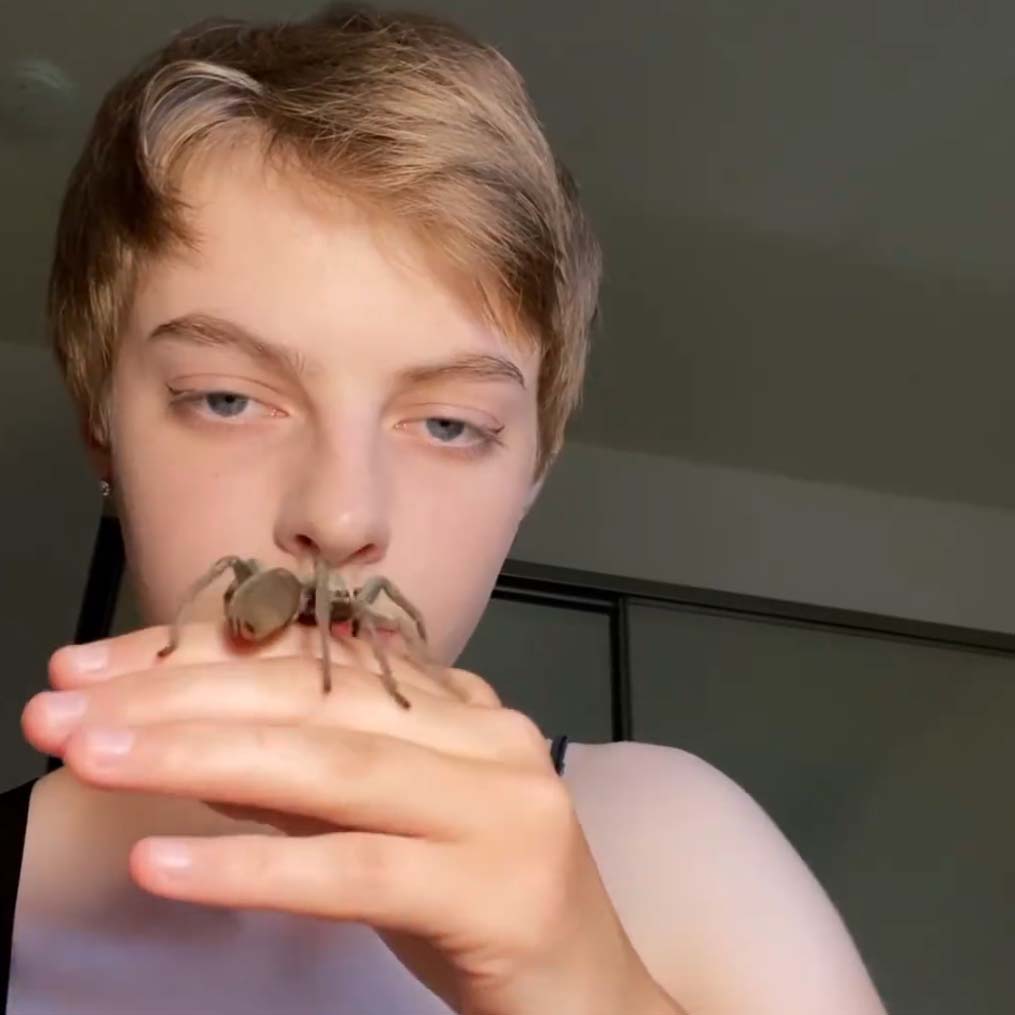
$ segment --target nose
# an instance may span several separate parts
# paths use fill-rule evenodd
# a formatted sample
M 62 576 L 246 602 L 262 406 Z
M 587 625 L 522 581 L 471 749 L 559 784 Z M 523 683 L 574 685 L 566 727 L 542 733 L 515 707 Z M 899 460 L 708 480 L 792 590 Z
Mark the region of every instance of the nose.
M 383 453 L 368 440 L 329 440 L 321 438 L 310 446 L 291 476 L 279 516 L 276 540 L 283 549 L 301 559 L 313 550 L 334 567 L 372 564 L 382 559 L 387 551 L 391 533 L 388 477 Z

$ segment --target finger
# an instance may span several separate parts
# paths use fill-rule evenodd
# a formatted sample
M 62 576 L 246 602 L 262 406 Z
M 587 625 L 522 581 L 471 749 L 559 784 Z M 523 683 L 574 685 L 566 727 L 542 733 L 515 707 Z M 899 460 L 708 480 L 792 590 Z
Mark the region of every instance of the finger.
M 160 658 L 158 654 L 169 641 L 169 627 L 165 625 L 152 626 L 82 645 L 66 645 L 54 652 L 49 661 L 49 682 L 58 689 L 85 685 L 158 665 L 166 668 L 202 662 L 212 662 L 249 656 L 270 657 L 303 654 L 311 650 L 311 629 L 303 625 L 290 625 L 273 637 L 258 643 L 247 643 L 233 637 L 224 623 L 201 621 L 181 625 L 180 645 L 170 655 Z
M 323 695 L 317 661 L 305 656 L 187 665 L 127 673 L 77 691 L 84 696 L 84 713 L 63 724 L 48 711 L 53 695 L 45 692 L 30 699 L 22 713 L 22 728 L 27 740 L 38 750 L 58 756 L 62 754 L 68 737 L 78 725 L 144 725 L 195 720 L 276 725 L 309 725 L 391 735 L 455 754 L 525 763 L 530 755 L 545 755 L 545 737 L 534 722 L 515 709 L 477 708 L 454 698 L 431 694 L 428 688 L 403 684 L 403 690 L 412 707 L 406 711 L 391 700 L 376 674 L 353 667 L 333 666 L 333 689 Z
M 181 626 L 181 643 L 172 654 L 159 658 L 158 653 L 168 642 L 168 626 L 154 626 L 84 645 L 64 646 L 54 652 L 49 661 L 49 682 L 57 690 L 88 686 L 127 673 L 155 667 L 169 668 L 205 662 L 211 663 L 248 657 L 273 658 L 304 656 L 320 659 L 323 653 L 318 628 L 294 623 L 261 643 L 244 643 L 233 638 L 223 622 L 195 622 Z M 440 666 L 428 670 L 415 666 L 398 648 L 398 639 L 386 639 L 386 648 L 397 682 L 419 687 L 448 698 L 463 694 L 476 697 L 476 704 L 489 704 L 494 694 L 481 678 L 463 681 L 445 680 Z M 376 667 L 370 647 L 360 639 L 332 637 L 329 643 L 334 662 L 371 669 Z
M 234 821 L 251 821 L 261 824 L 272 826 L 290 836 L 301 836 L 329 833 L 336 830 L 332 823 L 272 809 L 202 800 L 202 802 L 211 809 Z
M 467 670 L 449 667 L 439 671 L 438 680 L 451 690 L 454 697 L 475 707 L 494 708 L 503 708 L 503 703 L 493 686 L 478 674 Z
M 169 655 L 160 657 L 159 653 L 169 642 L 169 627 L 164 625 L 151 626 L 81 646 L 75 645 L 63 646 L 52 655 L 50 661 L 50 678 L 53 686 L 62 687 L 102 680 L 154 666 L 168 667 L 246 657 L 273 658 L 321 652 L 320 632 L 314 625 L 290 624 L 275 635 L 260 642 L 245 642 L 232 636 L 225 623 L 202 621 L 182 625 L 179 646 Z M 338 647 L 338 659 L 347 663 L 359 660 L 360 645 L 353 639 L 331 637 L 330 645 Z
M 145 889 L 165 897 L 227 907 L 259 909 L 364 923 L 382 930 L 398 929 L 421 936 L 439 933 L 454 915 L 448 901 L 462 897 L 462 866 L 455 854 L 455 847 L 419 839 L 359 832 L 343 832 L 295 839 L 269 835 L 142 839 L 131 850 L 129 862 L 133 878 Z M 159 845 L 186 846 L 190 864 L 162 867 L 155 861 Z
M 359 732 L 263 725 L 224 725 L 212 722 L 182 722 L 118 729 L 133 736 L 130 750 L 113 756 L 101 752 L 91 739 L 97 728 L 79 730 L 67 741 L 65 763 L 80 779 L 94 785 L 198 799 L 299 815 L 347 828 L 452 841 L 480 832 L 490 821 L 491 801 L 509 799 L 510 781 L 519 782 L 519 772 L 494 762 L 457 757 L 394 737 Z

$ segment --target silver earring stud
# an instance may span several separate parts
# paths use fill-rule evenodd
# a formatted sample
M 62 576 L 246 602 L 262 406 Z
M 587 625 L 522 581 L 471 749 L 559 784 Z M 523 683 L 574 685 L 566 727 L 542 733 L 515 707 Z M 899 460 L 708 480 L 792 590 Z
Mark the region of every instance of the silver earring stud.
M 104 478 L 99 481 L 100 493 L 103 498 L 107 498 L 110 496 L 112 487 L 110 482 Z

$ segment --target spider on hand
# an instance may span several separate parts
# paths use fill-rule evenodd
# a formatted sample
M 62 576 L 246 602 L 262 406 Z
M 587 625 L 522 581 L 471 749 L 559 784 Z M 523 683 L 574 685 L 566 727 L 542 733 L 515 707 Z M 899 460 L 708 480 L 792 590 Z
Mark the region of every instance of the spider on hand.
M 224 595 L 226 617 L 232 636 L 244 642 L 261 642 L 291 623 L 316 624 L 321 634 L 324 694 L 331 691 L 329 644 L 332 624 L 350 621 L 353 638 L 364 630 L 379 665 L 382 683 L 397 703 L 408 710 L 410 703 L 398 689 L 378 634 L 378 627 L 389 627 L 393 621 L 415 661 L 426 670 L 431 664 L 426 646 L 427 636 L 422 615 L 391 581 L 381 576 L 370 577 L 363 586 L 351 591 L 337 570 L 329 567 L 318 555 L 313 577 L 304 580 L 283 567 L 266 569 L 255 559 L 229 555 L 218 559 L 186 592 L 170 628 L 169 643 L 156 653 L 161 659 L 179 647 L 181 614 L 199 593 L 228 569 L 232 569 L 234 576 Z M 373 605 L 382 591 L 407 614 L 412 623 L 402 617 L 393 618 L 375 610 Z

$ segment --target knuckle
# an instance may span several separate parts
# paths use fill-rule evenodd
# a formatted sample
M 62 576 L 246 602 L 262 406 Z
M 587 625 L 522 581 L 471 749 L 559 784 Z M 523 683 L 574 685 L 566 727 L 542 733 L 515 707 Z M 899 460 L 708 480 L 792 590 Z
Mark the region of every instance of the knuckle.
M 532 814 L 543 824 L 562 826 L 570 823 L 573 817 L 573 802 L 565 783 L 555 774 L 545 774 L 541 772 L 530 776 L 527 784 L 523 789 L 527 806 Z
M 322 724 L 329 727 L 336 724 L 354 729 L 373 728 L 379 723 L 383 723 L 389 712 L 391 704 L 386 695 L 378 692 L 384 689 L 380 676 L 364 671 L 346 670 L 332 673 L 332 688 L 329 694 L 322 694 L 318 691 L 315 712 Z
M 346 836 L 347 861 L 352 873 L 351 881 L 365 900 L 382 898 L 390 892 L 395 873 L 393 859 L 382 837 L 362 834 L 351 834 Z
M 517 830 L 521 841 L 530 842 L 548 867 L 553 868 L 553 859 L 557 851 L 570 849 L 575 833 L 580 827 L 572 798 L 565 784 L 553 771 L 525 769 L 514 771 L 511 794 L 517 819 Z
M 250 740 L 251 753 L 253 757 L 276 757 L 287 744 L 282 740 L 288 741 L 288 737 L 282 738 L 280 728 L 267 725 L 256 724 L 248 728 L 248 733 Z
M 498 714 L 498 719 L 505 742 L 522 752 L 542 755 L 546 753 L 546 739 L 541 729 L 529 715 L 515 708 L 504 708 Z
M 331 764 L 337 775 L 338 784 L 366 785 L 383 761 L 385 753 L 381 739 L 368 734 L 357 735 L 351 734 L 338 740 L 332 741 Z
M 491 684 L 481 676 L 471 671 L 450 667 L 444 671 L 446 681 L 454 690 L 462 692 L 469 704 L 496 708 L 502 705 L 501 699 Z
M 366 677 L 357 666 L 349 666 L 346 656 L 331 657 L 329 669 L 330 691 L 324 691 L 324 667 L 321 659 L 305 657 L 296 664 L 301 666 L 305 689 L 308 718 L 331 714 L 336 708 L 360 707 L 366 698 L 367 684 Z M 278 670 L 278 679 L 284 690 L 291 683 L 293 659 L 280 659 Z
M 130 708 L 136 707 L 139 715 L 185 715 L 194 712 L 200 714 L 201 705 L 207 693 L 207 673 L 196 667 L 180 667 L 170 671 L 166 670 L 151 676 L 145 675 L 142 683 L 132 679 L 131 674 L 124 675 L 105 685 L 114 693 L 121 687 L 130 691 L 126 696 Z M 137 683 L 136 691 L 131 687 L 131 683 Z
M 272 839 L 255 836 L 244 836 L 243 852 L 237 856 L 231 852 L 226 854 L 232 861 L 233 869 L 231 873 L 238 883 L 244 883 L 244 879 L 250 879 L 245 883 L 264 884 L 278 883 L 280 874 L 280 855 Z

